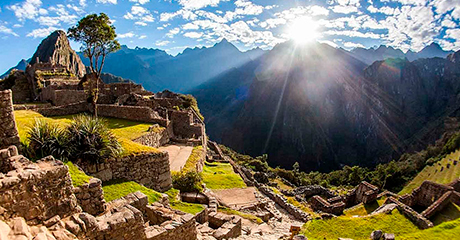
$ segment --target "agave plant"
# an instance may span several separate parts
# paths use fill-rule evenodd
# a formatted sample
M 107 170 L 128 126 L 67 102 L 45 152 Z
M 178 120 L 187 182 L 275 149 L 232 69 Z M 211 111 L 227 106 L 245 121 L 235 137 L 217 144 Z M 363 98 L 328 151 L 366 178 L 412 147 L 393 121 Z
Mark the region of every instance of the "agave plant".
M 61 128 L 57 125 L 41 119 L 36 119 L 32 127 L 28 130 L 29 142 L 29 153 L 33 159 L 37 159 L 51 155 L 55 157 L 63 160 L 67 160 L 70 155 L 71 150 L 70 147 L 71 147 L 68 143 L 69 139 L 67 134 L 65 130 Z
M 87 115 L 81 115 L 74 118 L 67 130 L 67 133 L 69 137 L 69 145 L 71 145 L 72 153 L 72 158 L 98 163 L 104 159 L 117 156 L 121 153 L 122 148 L 117 139 L 109 129 L 105 121 L 99 118 Z

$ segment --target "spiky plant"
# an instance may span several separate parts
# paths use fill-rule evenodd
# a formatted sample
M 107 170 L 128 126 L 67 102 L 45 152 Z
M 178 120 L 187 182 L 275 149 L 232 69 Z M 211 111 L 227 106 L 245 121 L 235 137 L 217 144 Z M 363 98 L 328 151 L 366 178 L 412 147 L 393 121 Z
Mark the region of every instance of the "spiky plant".
M 67 132 L 69 136 L 69 143 L 72 147 L 72 158 L 78 159 L 95 163 L 99 163 L 107 158 L 118 156 L 121 152 L 122 148 L 116 137 L 112 133 L 107 126 L 106 122 L 99 118 L 87 115 L 79 115 L 73 119 L 73 121 L 68 128 Z
M 69 138 L 65 131 L 57 125 L 48 122 L 41 119 L 36 119 L 32 127 L 28 130 L 29 148 L 29 154 L 32 159 L 37 159 L 51 155 L 59 159 L 65 160 L 69 157 L 71 150 L 68 144 Z

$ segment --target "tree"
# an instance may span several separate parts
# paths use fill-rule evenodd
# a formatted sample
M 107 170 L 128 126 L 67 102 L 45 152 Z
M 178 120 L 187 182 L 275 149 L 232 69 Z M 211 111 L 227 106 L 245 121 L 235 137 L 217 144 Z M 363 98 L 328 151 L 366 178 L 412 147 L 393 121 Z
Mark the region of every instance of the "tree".
M 90 89 L 89 94 L 93 105 L 95 116 L 97 117 L 97 103 L 99 92 L 99 83 L 106 56 L 110 53 L 119 50 L 120 46 L 119 42 L 115 40 L 116 36 L 115 28 L 111 23 L 109 17 L 103 13 L 98 14 L 91 14 L 86 16 L 79 21 L 76 26 L 69 28 L 68 33 L 68 37 L 73 40 L 82 44 L 81 50 L 90 62 L 90 69 L 91 73 L 95 77 L 88 78 Z

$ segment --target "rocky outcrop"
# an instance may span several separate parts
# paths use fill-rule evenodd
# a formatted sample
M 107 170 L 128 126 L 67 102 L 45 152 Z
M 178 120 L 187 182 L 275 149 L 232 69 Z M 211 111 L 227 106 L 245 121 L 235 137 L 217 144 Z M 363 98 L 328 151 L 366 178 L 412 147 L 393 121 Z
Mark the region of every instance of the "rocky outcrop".
M 82 77 L 85 75 L 86 71 L 85 67 L 80 58 L 77 54 L 71 47 L 68 39 L 65 32 L 60 30 L 54 32 L 42 41 L 32 58 L 30 64 L 32 65 L 38 62 L 50 63 L 53 65 L 60 65 L 67 68 L 71 73 L 78 77 Z
M 0 149 L 7 147 L 11 145 L 19 146 L 19 136 L 16 124 L 14 117 L 13 107 L 13 103 L 11 98 L 12 96 L 11 90 L 6 90 L 4 91 L 0 91 Z

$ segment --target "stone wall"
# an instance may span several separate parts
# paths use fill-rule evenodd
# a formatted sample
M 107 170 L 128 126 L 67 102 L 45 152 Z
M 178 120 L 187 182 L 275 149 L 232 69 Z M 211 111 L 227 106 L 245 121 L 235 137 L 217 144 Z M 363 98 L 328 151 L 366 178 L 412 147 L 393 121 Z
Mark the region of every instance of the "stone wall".
M 450 192 L 446 192 L 445 194 L 431 205 L 421 213 L 422 215 L 423 216 L 428 219 L 434 215 L 438 212 L 442 211 L 451 201 L 451 196 L 452 198 L 453 193 L 451 190 Z
M 150 188 L 163 192 L 171 188 L 172 184 L 168 154 L 165 152 L 153 152 L 149 153 L 145 153 L 133 154 L 126 156 L 116 158 L 108 159 L 103 163 L 97 165 L 83 161 L 76 162 L 87 174 L 98 178 L 105 182 L 114 179 L 123 179 L 137 182 Z
M 169 132 L 167 128 L 159 127 L 152 126 L 147 133 L 133 140 L 135 142 L 137 142 L 143 145 L 149 146 L 157 148 L 166 144 L 169 142 L 171 137 Z
M 293 205 L 287 202 L 286 198 L 280 195 L 275 193 L 269 188 L 268 187 L 258 183 L 255 183 L 256 186 L 259 190 L 261 192 L 267 196 L 273 201 L 284 209 L 289 213 L 295 217 L 295 218 L 304 222 L 306 222 L 310 220 L 310 216 Z
M 102 181 L 96 178 L 91 178 L 89 182 L 78 187 L 74 187 L 74 193 L 77 199 L 78 204 L 80 205 L 83 211 L 88 213 L 92 215 L 98 215 L 105 211 L 105 203 L 106 203 L 104 199 L 102 185 Z
M 0 219 L 9 219 L 15 217 L 24 217 L 28 222 L 35 223 L 39 223 L 49 219 L 57 214 L 61 217 L 65 217 L 72 213 L 81 211 L 77 204 L 77 201 L 73 192 L 72 182 L 67 167 L 50 156 L 34 163 L 31 162 L 21 155 L 17 155 L 17 150 L 12 149 L 8 150 L 1 150 L 1 162 L 10 162 L 8 169 L 9 173 L 4 172 L 0 173 L 0 210 Z
M 89 105 L 90 104 L 85 101 L 83 102 L 82 102 L 60 106 L 36 109 L 36 111 L 45 116 L 49 117 L 54 116 L 58 116 L 69 115 L 78 114 L 83 112 L 87 112 L 89 109 Z
M 406 195 L 402 196 L 400 200 L 405 204 L 409 206 L 417 206 L 428 207 L 434 203 L 438 199 L 442 197 L 446 192 L 453 191 L 453 187 L 448 186 L 432 182 L 427 180 L 422 183 L 422 185 L 413 191 L 410 195 Z
M 375 186 L 365 181 L 362 181 L 362 182 L 345 196 L 345 200 L 344 200 L 347 207 L 350 207 L 356 205 L 360 203 L 369 203 L 375 201 L 377 198 L 379 191 L 378 187 Z
M 392 197 L 388 197 L 385 203 L 386 204 L 388 204 L 393 203 L 397 205 L 396 208 L 404 215 L 408 218 L 417 226 L 422 229 L 426 229 L 432 227 L 433 227 L 433 223 L 414 210 L 410 207 L 403 203 Z
M 11 145 L 19 146 L 20 141 L 16 124 L 14 117 L 13 105 L 12 98 L 12 94 L 11 90 L 0 91 L 0 149 L 6 148 Z
M 344 209 L 345 209 L 345 203 L 341 202 L 330 203 L 321 197 L 317 195 L 314 195 L 310 200 L 310 205 L 314 211 L 319 211 L 336 215 L 340 215 L 342 214 Z
M 98 104 L 98 113 L 100 116 L 117 118 L 143 122 L 153 123 L 157 123 L 163 126 L 167 126 L 168 122 L 166 119 L 160 117 L 157 112 L 148 107 L 142 106 L 122 106 L 106 104 Z
M 179 138 L 193 138 L 197 139 L 201 137 L 203 132 L 201 124 L 195 124 L 193 120 L 193 114 L 189 111 L 170 111 L 170 119 L 173 125 L 173 127 L 174 135 L 178 137 Z

